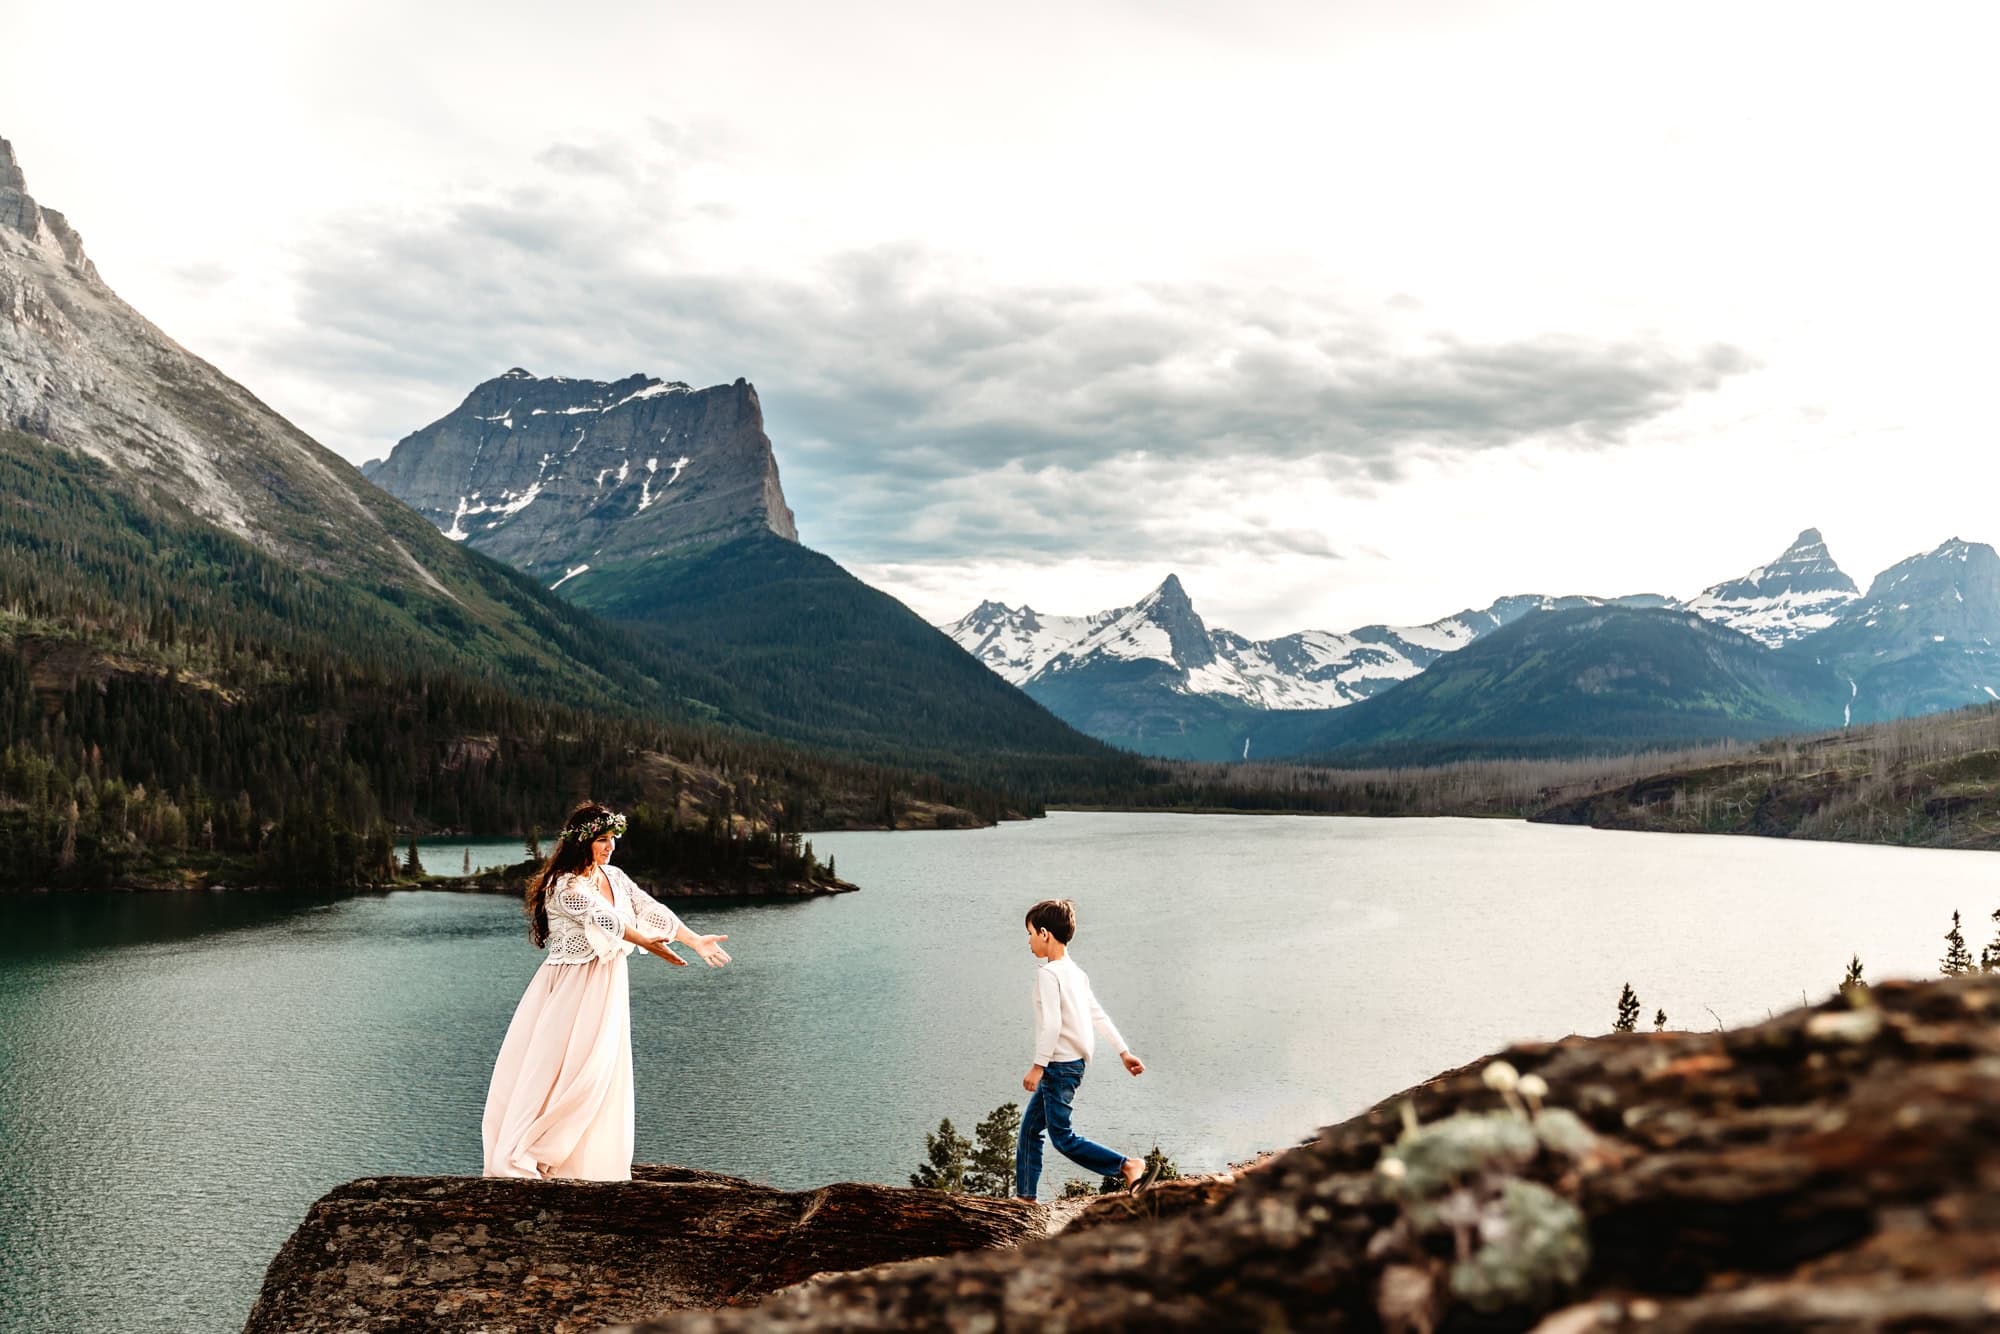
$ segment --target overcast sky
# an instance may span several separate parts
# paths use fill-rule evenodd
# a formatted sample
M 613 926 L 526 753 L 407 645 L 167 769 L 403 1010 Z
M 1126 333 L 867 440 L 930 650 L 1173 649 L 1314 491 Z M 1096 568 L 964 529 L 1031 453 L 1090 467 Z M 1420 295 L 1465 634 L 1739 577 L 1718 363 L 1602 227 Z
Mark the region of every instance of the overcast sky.
M 540 374 L 755 382 L 802 539 L 937 620 L 989 597 L 1070 613 L 1130 602 L 1176 571 L 1209 623 L 1256 635 L 1425 620 L 1514 591 L 1689 594 L 1773 556 L 1811 524 L 1857 581 L 1954 535 L 2000 542 L 2000 463 L 1990 407 L 2000 280 L 1990 5 L 1303 3 L 611 3 L 65 4 L 0 0 L 0 120 L 40 201 L 69 214 L 106 279 L 153 320 L 351 460 L 374 458 L 513 364 Z

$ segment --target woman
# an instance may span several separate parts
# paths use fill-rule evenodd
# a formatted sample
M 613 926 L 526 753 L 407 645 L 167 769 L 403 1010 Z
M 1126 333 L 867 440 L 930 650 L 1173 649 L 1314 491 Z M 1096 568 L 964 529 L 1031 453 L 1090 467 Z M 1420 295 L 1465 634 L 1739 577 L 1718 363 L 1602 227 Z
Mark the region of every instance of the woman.
M 525 894 L 531 940 L 549 953 L 517 1007 L 496 1062 L 483 1118 L 485 1176 L 629 1180 L 631 1173 L 635 1117 L 632 1081 L 627 956 L 637 947 L 678 966 L 687 965 L 669 946 L 686 943 L 712 968 L 729 963 L 721 935 L 699 936 L 608 861 L 627 821 L 595 802 L 585 802 L 569 815 L 555 849 Z

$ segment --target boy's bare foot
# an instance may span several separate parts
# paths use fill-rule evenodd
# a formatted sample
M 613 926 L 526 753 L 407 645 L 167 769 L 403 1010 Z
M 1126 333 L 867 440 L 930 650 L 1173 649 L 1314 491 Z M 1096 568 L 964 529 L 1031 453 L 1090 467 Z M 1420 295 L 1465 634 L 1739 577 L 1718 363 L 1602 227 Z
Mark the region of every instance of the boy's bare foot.
M 1128 1191 L 1137 1189 L 1146 1172 L 1146 1163 L 1143 1159 L 1126 1158 L 1121 1166 L 1121 1173 L 1124 1183 L 1124 1189 Z

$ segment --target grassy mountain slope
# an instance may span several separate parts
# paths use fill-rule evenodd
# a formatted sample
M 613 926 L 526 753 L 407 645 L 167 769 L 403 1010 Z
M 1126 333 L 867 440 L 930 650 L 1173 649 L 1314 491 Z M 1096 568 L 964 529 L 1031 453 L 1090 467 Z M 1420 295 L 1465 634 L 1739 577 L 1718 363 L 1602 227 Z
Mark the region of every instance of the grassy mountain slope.
M 1244 735 L 1262 720 L 1266 712 L 1232 699 L 1181 690 L 1178 671 L 1170 664 L 1154 659 L 1103 659 L 1075 671 L 1038 676 L 1022 687 L 1031 698 L 1082 732 L 1143 755 L 1168 759 L 1223 760 L 1240 757 Z
M 721 718 L 768 734 L 878 760 L 1038 789 L 1071 779 L 1135 774 L 1134 760 L 1075 731 L 990 671 L 898 601 L 858 580 L 826 556 L 774 535 L 758 535 L 617 568 L 575 585 L 578 603 L 629 625 L 633 634 L 729 684 L 712 698 Z
M 1272 717 L 1252 740 L 1252 755 L 1312 755 L 1344 763 L 1428 763 L 1474 756 L 1571 754 L 1647 749 L 1727 738 L 1752 738 L 1839 723 L 1846 686 L 1820 665 L 1772 653 L 1746 637 L 1681 612 L 1600 607 L 1531 615 L 1437 662 L 1424 673 L 1382 694 L 1317 719 Z

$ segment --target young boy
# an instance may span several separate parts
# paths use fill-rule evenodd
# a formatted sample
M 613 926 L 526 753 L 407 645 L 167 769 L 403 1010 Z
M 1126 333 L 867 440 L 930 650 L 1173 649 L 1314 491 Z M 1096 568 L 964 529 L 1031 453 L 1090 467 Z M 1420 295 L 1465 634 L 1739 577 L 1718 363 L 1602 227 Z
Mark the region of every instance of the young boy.
M 1029 948 L 1042 962 L 1035 981 L 1035 1062 L 1022 1081 L 1031 1096 L 1022 1118 L 1016 1157 L 1016 1196 L 1032 1201 L 1036 1198 L 1042 1160 L 1042 1138 L 1045 1131 L 1056 1149 L 1089 1171 L 1105 1177 L 1118 1174 L 1130 1189 L 1139 1184 L 1147 1166 L 1142 1159 L 1128 1157 L 1077 1134 L 1071 1127 L 1072 1101 L 1094 1047 L 1094 1024 L 1115 1044 L 1125 1068 L 1135 1077 L 1145 1072 L 1143 1063 L 1129 1049 L 1093 993 L 1086 975 L 1068 955 L 1067 947 L 1075 932 L 1074 908 L 1069 900 L 1044 900 L 1026 913 Z

